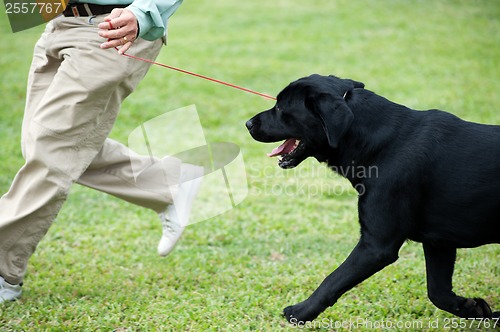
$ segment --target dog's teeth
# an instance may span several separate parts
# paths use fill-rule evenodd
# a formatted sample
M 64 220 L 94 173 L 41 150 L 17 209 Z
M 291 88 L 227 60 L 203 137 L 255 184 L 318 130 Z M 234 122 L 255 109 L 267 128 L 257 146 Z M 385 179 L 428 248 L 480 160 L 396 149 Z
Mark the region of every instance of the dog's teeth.
M 296 140 L 294 144 L 294 148 L 297 148 L 300 143 L 300 140 Z

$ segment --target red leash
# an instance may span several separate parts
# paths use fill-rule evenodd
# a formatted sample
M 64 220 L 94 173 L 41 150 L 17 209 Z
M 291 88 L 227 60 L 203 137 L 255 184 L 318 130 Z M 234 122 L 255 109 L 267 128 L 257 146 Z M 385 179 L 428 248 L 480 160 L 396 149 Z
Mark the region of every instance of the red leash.
M 146 62 L 166 68 L 177 71 L 197 77 L 201 78 L 217 83 L 231 87 L 237 89 L 250 93 L 258 95 L 269 99 L 276 100 L 276 98 L 272 96 L 262 93 L 233 84 L 219 80 L 202 75 L 192 72 L 171 66 L 160 63 L 139 57 L 134 56 L 126 53 L 121 54 L 130 58 Z
M 258 95 L 269 99 L 276 100 L 276 98 L 272 96 L 258 92 L 239 86 L 219 80 L 202 75 L 192 72 L 181 69 L 171 66 L 160 63 L 150 60 L 144 58 L 138 57 L 124 53 L 121 54 L 130 58 L 142 61 L 156 65 L 190 75 L 208 80 L 217 83 L 224 85 L 244 91 L 250 93 Z M 110 21 L 108 22 L 111 29 L 115 29 L 114 28 Z M 118 49 L 115 47 L 116 51 Z

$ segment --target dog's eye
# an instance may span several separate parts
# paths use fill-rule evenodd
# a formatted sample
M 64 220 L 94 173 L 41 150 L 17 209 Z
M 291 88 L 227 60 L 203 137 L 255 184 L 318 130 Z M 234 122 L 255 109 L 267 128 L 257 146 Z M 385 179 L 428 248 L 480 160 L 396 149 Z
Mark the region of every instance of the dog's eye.
M 276 111 L 279 112 L 281 111 L 278 105 L 276 105 L 275 108 Z

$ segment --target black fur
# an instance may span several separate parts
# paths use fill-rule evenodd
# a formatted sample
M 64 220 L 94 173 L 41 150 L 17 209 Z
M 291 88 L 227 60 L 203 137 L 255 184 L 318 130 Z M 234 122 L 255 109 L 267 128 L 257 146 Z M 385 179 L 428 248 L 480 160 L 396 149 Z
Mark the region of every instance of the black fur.
M 500 126 L 472 123 L 440 110 L 417 111 L 392 102 L 364 88 L 363 83 L 331 76 L 312 75 L 293 82 L 278 95 L 276 106 L 253 117 L 245 123 L 253 138 L 262 142 L 274 142 L 291 138 L 301 139 L 299 146 L 279 161 L 281 168 L 293 168 L 310 156 L 338 171 L 352 167 L 377 167 L 376 176 L 366 176 L 367 172 L 341 172 L 355 188 L 364 188 L 359 197 L 358 210 L 361 235 L 359 242 L 345 262 L 326 278 L 307 300 L 284 309 L 284 314 L 289 321 L 295 323 L 310 321 L 338 300 L 341 295 L 372 275 L 398 259 L 398 250 L 407 239 L 423 243 L 426 261 L 428 296 L 437 307 L 460 317 L 469 318 L 484 318 L 499 317 L 499 312 L 492 313 L 488 304 L 483 299 L 458 297 L 452 290 L 452 278 L 457 248 L 467 248 L 500 242 Z

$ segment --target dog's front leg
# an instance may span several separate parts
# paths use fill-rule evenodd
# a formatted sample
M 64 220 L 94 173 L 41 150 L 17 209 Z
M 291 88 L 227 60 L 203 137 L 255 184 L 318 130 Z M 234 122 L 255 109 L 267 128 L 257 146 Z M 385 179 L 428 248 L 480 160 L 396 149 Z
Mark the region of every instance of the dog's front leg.
M 399 250 L 405 239 L 396 240 L 392 238 L 390 242 L 387 242 L 371 239 L 367 236 L 362 236 L 360 241 L 345 261 L 333 272 L 327 277 L 308 299 L 302 302 L 284 309 L 284 314 L 287 320 L 293 324 L 300 325 L 313 320 L 328 307 L 333 305 L 344 293 L 393 262 L 397 260 Z

